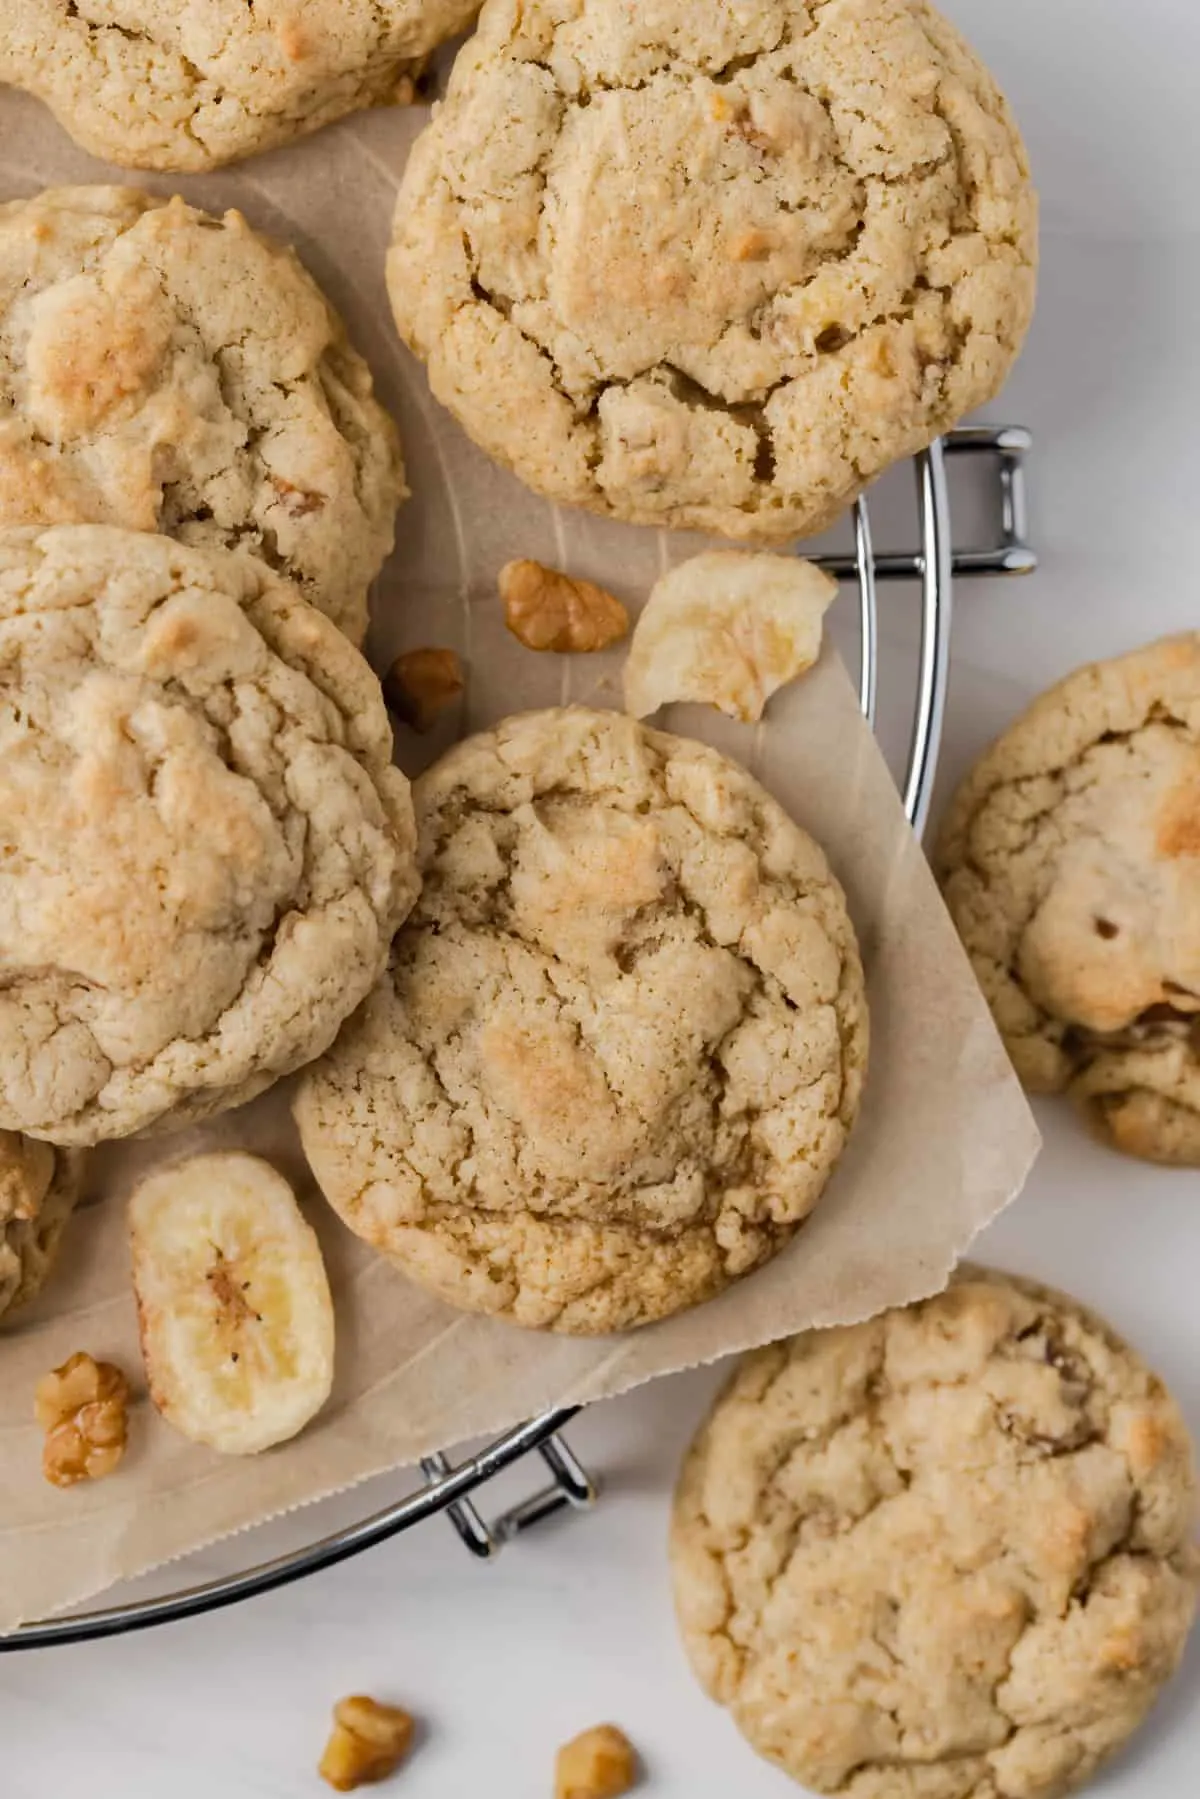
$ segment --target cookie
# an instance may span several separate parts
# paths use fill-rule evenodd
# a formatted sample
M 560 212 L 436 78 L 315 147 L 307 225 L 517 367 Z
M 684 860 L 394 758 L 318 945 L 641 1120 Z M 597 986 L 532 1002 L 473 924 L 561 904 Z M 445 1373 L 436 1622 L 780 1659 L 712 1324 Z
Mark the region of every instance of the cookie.
M 0 206 L 0 524 L 102 523 L 165 533 L 192 544 L 250 550 L 292 580 L 357 643 L 367 623 L 367 590 L 393 545 L 395 508 L 405 491 L 399 445 L 392 422 L 373 397 L 370 371 L 348 342 L 341 322 L 293 252 L 254 232 L 236 211 L 217 219 L 184 204 L 117 187 L 57 189 Z
M 78 1196 L 82 1158 L 75 1152 L 56 1148 L 9 1131 L 0 1131 L 0 1320 L 34 1297 L 41 1289 L 50 1272 L 64 1230 Z
M 469 24 L 479 0 L 256 0 L 137 0 L 5 0 L 0 22 L 0 80 L 38 95 L 79 144 L 103 160 L 135 168 L 201 172 L 299 137 L 358 109 L 408 99 L 428 51 Z
M 428 366 L 432 390 L 487 452 L 546 497 L 642 524 L 699 528 L 738 538 L 784 539 L 824 529 L 874 476 L 995 395 L 1020 347 L 1033 309 L 1037 212 L 1019 133 L 990 76 L 927 0 L 662 0 L 651 8 L 614 0 L 487 0 L 478 32 L 457 58 L 445 102 L 412 151 L 399 196 L 387 278 L 401 335 Z
M 449 1303 L 526 1325 L 585 1335 L 637 1327 L 708 1298 L 785 1247 L 819 1198 L 858 1110 L 867 1052 L 867 1019 L 859 952 L 841 892 L 820 850 L 745 771 L 705 747 L 647 729 L 618 714 L 569 709 L 520 716 L 458 746 L 416 784 L 423 897 L 395 944 L 389 973 L 323 1061 L 305 1074 L 295 1105 L 305 1152 L 322 1189 L 348 1226 Z
M 390 939 L 416 895 L 415 834 L 407 782 L 390 763 L 392 741 L 378 683 L 358 651 L 290 585 L 250 558 L 103 526 L 0 531 L 0 1014 L 0 1127 L 67 1144 L 85 1144 L 200 1119 L 242 1102 L 323 1050 L 384 970 Z
M 857 1326 L 808 1333 L 758 1352 L 743 1362 L 686 1456 L 675 1499 L 671 1545 L 678 1623 L 695 1673 L 756 1749 L 813 1791 L 859 1799 L 1053 1799 L 1081 1784 L 1136 1730 L 1179 1661 L 1194 1615 L 1200 1560 L 1191 1543 L 1196 1498 L 1191 1446 L 1175 1402 L 1129 1347 L 1074 1301 L 1029 1282 L 970 1269 L 942 1296 Z
M 1155 1161 L 1200 1166 L 1200 634 L 1165 640 L 1111 661 L 1082 668 L 1041 696 L 989 749 L 964 781 L 948 811 L 936 857 L 945 897 L 1021 1079 L 1033 1093 L 1070 1093 L 1103 1139 L 1127 1153 Z

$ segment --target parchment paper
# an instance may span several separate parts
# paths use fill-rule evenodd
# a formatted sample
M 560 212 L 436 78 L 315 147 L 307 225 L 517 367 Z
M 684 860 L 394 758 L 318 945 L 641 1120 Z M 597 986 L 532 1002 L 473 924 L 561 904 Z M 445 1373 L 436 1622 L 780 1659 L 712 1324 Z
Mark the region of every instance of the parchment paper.
M 774 701 L 762 727 L 738 727 L 701 708 L 678 709 L 660 722 L 737 754 L 826 847 L 848 893 L 867 961 L 872 1027 L 871 1065 L 861 1119 L 827 1194 L 793 1245 L 772 1264 L 709 1305 L 627 1337 L 580 1341 L 542 1336 L 452 1311 L 424 1294 L 351 1238 L 315 1194 L 289 1122 L 286 1087 L 198 1132 L 99 1151 L 90 1162 L 89 1195 L 49 1289 L 0 1336 L 0 1631 L 96 1594 L 111 1583 L 431 1451 L 510 1425 L 551 1406 L 593 1400 L 810 1326 L 848 1322 L 937 1290 L 978 1231 L 1019 1191 L 1039 1145 L 1035 1127 L 838 656 L 828 648 L 816 670 Z M 520 708 L 578 699 L 599 705 L 618 703 L 621 652 L 579 659 L 531 655 L 505 633 L 494 586 L 497 568 L 511 555 L 533 556 L 605 582 L 636 608 L 656 575 L 700 542 L 614 525 L 547 507 L 479 455 L 429 397 L 422 374 L 395 342 L 381 275 L 397 176 L 421 113 L 372 114 L 230 172 L 178 182 L 141 178 L 141 185 L 180 190 L 211 210 L 238 204 L 254 224 L 291 239 L 339 306 L 401 424 L 414 497 L 400 515 L 398 550 L 377 589 L 371 652 L 379 667 L 401 646 L 454 644 L 470 670 L 465 706 L 430 739 L 401 741 L 398 758 L 412 772 L 461 732 Z M 80 1348 L 141 1375 L 121 1203 L 135 1174 L 158 1161 L 218 1143 L 270 1153 L 294 1180 L 322 1237 L 333 1282 L 339 1332 L 335 1391 L 325 1412 L 298 1440 L 252 1460 L 223 1459 L 176 1436 L 143 1398 L 132 1414 L 130 1453 L 114 1478 L 61 1493 L 44 1483 L 31 1407 L 35 1379 Z M 76 150 L 34 101 L 0 90 L 0 199 L 61 182 L 140 179 L 106 169 Z

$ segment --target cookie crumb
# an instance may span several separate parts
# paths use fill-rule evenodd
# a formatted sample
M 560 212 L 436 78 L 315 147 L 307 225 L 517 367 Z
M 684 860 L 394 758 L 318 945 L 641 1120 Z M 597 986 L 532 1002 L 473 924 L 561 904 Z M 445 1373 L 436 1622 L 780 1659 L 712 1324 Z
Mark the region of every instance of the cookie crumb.
M 403 107 L 430 103 L 434 97 L 436 86 L 436 73 L 429 56 L 423 56 L 412 61 L 397 77 L 388 98 L 392 106 Z

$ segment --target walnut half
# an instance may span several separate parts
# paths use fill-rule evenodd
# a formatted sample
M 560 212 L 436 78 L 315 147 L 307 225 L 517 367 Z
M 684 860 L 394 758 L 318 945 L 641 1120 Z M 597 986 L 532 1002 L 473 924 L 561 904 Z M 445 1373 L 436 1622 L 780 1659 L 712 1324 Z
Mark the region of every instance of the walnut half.
M 123 1456 L 127 1440 L 127 1407 L 130 1396 L 129 1384 L 121 1370 L 109 1363 L 97 1362 L 88 1354 L 80 1351 L 38 1382 L 35 1392 L 35 1416 L 47 1433 L 43 1450 L 43 1472 L 50 1483 L 65 1488 L 84 1480 L 100 1479 L 114 1471 Z
M 555 1799 L 618 1799 L 635 1785 L 639 1772 L 637 1755 L 630 1741 L 617 1726 L 604 1724 L 583 1732 L 559 1750 L 556 1765 Z
M 395 1772 L 409 1751 L 415 1731 L 415 1722 L 411 1715 L 401 1708 L 383 1704 L 366 1695 L 354 1695 L 341 1700 L 334 1708 L 334 1728 L 329 1738 L 318 1769 L 322 1778 L 338 1792 L 348 1792 L 362 1785 L 380 1782 Z
M 630 624 L 626 608 L 612 594 L 590 582 L 575 579 L 530 559 L 511 561 L 501 571 L 497 581 L 509 631 L 531 650 L 576 653 L 598 651 L 626 636 Z

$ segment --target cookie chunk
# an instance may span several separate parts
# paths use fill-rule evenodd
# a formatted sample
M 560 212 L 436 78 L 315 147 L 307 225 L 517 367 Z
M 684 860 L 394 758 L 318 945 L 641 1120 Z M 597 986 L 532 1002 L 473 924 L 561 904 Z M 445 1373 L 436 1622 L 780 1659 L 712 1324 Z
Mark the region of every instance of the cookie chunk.
M 0 1319 L 37 1295 L 49 1275 L 62 1235 L 78 1196 L 81 1159 L 80 1155 L 0 1129 Z
M 841 892 L 820 850 L 743 770 L 707 748 L 646 729 L 617 714 L 568 709 L 518 717 L 457 747 L 416 785 L 423 897 L 394 947 L 390 971 L 326 1058 L 306 1074 L 295 1105 L 305 1150 L 319 1183 L 348 1226 L 449 1302 L 532 1326 L 584 1334 L 640 1326 L 709 1297 L 783 1248 L 818 1201 L 858 1109 L 868 1044 L 860 956 Z
M 487 0 L 478 32 L 456 60 L 446 100 L 412 152 L 399 197 L 387 278 L 401 335 L 428 364 L 432 390 L 483 448 L 541 494 L 630 521 L 773 540 L 825 528 L 877 473 L 995 395 L 1019 349 L 1033 309 L 1037 212 L 1019 133 L 990 76 L 927 0 L 663 0 L 650 8 L 616 0 Z
M 217 219 L 184 204 L 117 187 L 59 189 L 0 205 L 0 524 L 104 523 L 164 533 L 191 544 L 249 549 L 291 579 L 357 643 L 366 632 L 368 588 L 392 547 L 396 506 L 405 493 L 397 432 L 373 396 L 370 371 L 348 342 L 340 320 L 292 252 L 253 231 L 237 211 Z
M 1020 1076 L 1030 1091 L 1073 1095 L 1099 1134 L 1118 1149 L 1153 1161 L 1200 1166 L 1200 635 L 1191 633 L 1076 672 L 1047 692 L 988 750 L 961 786 L 945 822 L 936 859 L 945 897 Z
M 1057 1292 L 981 1270 L 968 1270 L 944 1295 L 859 1326 L 807 1333 L 744 1360 L 688 1453 L 676 1492 L 671 1543 L 678 1622 L 694 1672 L 755 1748 L 813 1791 L 859 1799 L 1054 1799 L 1084 1782 L 1136 1730 L 1179 1661 L 1193 1619 L 1200 1561 L 1191 1543 L 1196 1498 L 1191 1449 L 1180 1413 L 1160 1382 L 1100 1320 Z
M 324 1049 L 385 968 L 390 938 L 416 896 L 415 835 L 407 781 L 390 765 L 391 737 L 378 683 L 360 654 L 288 584 L 248 557 L 184 547 L 161 537 L 103 527 L 0 531 L 0 968 L 0 1127 L 77 1145 L 202 1118 L 244 1101 Z
M 30 91 L 50 105 L 63 127 L 88 151 L 109 162 L 139 168 L 200 172 L 294 139 L 358 109 L 410 98 L 425 55 L 440 42 L 468 26 L 479 0 L 257 0 L 43 0 L 5 0 L 0 15 L 0 80 Z

